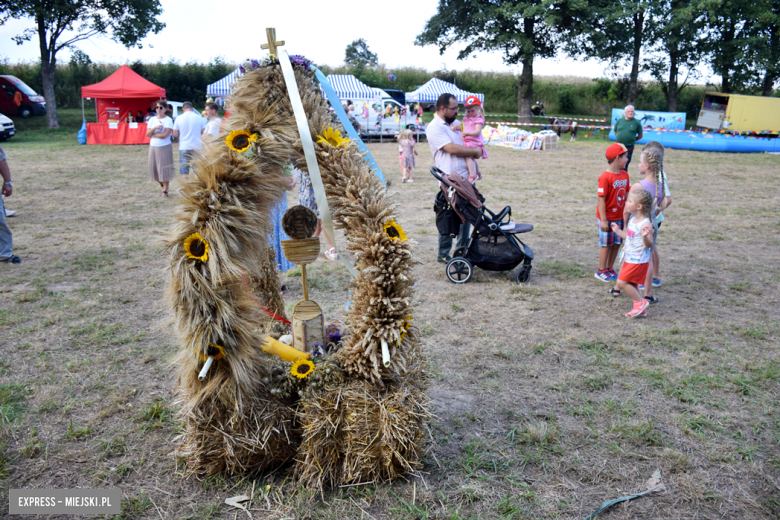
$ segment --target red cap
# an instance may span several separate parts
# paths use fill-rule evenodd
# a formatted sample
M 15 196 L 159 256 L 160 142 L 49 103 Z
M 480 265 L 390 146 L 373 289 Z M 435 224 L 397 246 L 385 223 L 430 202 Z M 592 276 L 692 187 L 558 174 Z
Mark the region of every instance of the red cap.
M 613 143 L 607 148 L 606 153 L 606 159 L 610 160 L 618 156 L 627 152 L 626 146 L 620 143 Z
M 464 108 L 467 108 L 475 106 L 482 106 L 480 101 L 478 97 L 476 96 L 468 96 L 465 101 L 464 104 Z

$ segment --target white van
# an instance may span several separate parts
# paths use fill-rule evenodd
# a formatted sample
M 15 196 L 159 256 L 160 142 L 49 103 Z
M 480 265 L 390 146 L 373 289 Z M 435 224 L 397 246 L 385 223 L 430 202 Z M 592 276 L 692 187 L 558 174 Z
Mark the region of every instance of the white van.
M 405 114 L 401 115 L 402 106 L 395 100 L 386 93 L 378 89 L 374 89 L 379 93 L 383 93 L 383 97 L 372 100 L 352 100 L 354 107 L 352 114 L 361 127 L 363 131 L 373 132 L 379 129 L 377 125 L 378 117 L 377 106 L 381 107 L 383 113 L 387 114 L 388 106 L 392 111 L 394 115 L 384 116 L 381 120 L 381 131 L 387 131 L 388 130 L 397 132 L 404 129 L 415 129 L 416 116 L 409 113 L 408 106 Z M 368 118 L 364 118 L 364 104 L 368 106 Z M 396 122 L 394 113 L 397 107 L 399 114 L 399 121 Z
M 0 143 L 5 141 L 16 134 L 15 126 L 12 120 L 4 115 L 0 114 Z

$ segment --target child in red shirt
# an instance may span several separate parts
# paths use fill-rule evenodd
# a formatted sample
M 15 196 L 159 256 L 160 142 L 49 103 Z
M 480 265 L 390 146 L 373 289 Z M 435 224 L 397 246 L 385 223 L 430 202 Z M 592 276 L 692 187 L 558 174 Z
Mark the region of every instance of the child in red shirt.
M 616 224 L 619 229 L 623 230 L 623 210 L 630 185 L 628 173 L 624 169 L 627 162 L 627 149 L 622 143 L 614 143 L 607 148 L 606 155 L 609 165 L 606 171 L 601 174 L 598 181 L 598 195 L 597 216 L 599 228 L 599 244 L 600 248 L 599 261 L 599 268 L 594 277 L 604 282 L 617 281 L 617 274 L 613 268 L 622 240 L 611 228 L 612 223 Z

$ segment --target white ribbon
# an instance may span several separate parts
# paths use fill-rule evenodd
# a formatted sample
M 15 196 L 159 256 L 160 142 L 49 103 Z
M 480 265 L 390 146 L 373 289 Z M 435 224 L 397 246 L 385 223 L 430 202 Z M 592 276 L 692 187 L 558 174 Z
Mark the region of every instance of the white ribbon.
M 316 156 L 313 140 L 309 130 L 308 122 L 297 85 L 293 69 L 287 51 L 281 50 L 278 54 L 280 64 L 288 91 L 296 122 L 301 139 L 308 171 L 318 207 L 323 230 L 338 252 L 336 245 L 332 220 Z M 353 278 L 357 276 L 355 268 L 343 255 L 339 254 L 339 257 Z

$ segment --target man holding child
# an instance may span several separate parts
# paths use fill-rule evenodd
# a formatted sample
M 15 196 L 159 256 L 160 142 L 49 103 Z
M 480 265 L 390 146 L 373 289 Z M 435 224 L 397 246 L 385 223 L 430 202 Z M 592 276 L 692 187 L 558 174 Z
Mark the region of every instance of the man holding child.
M 452 175 L 459 175 L 467 180 L 469 173 L 465 158 L 470 157 L 477 159 L 482 157 L 482 150 L 478 148 L 469 148 L 455 143 L 462 142 L 462 138 L 450 126 L 457 117 L 459 107 L 456 97 L 448 92 L 439 96 L 436 103 L 436 114 L 426 130 L 426 134 L 434 160 L 435 166 L 445 173 Z M 440 234 L 437 259 L 439 262 L 446 263 L 451 259 L 452 237 Z M 456 250 L 465 248 L 468 242 L 470 225 L 466 223 L 460 226 L 456 244 Z

